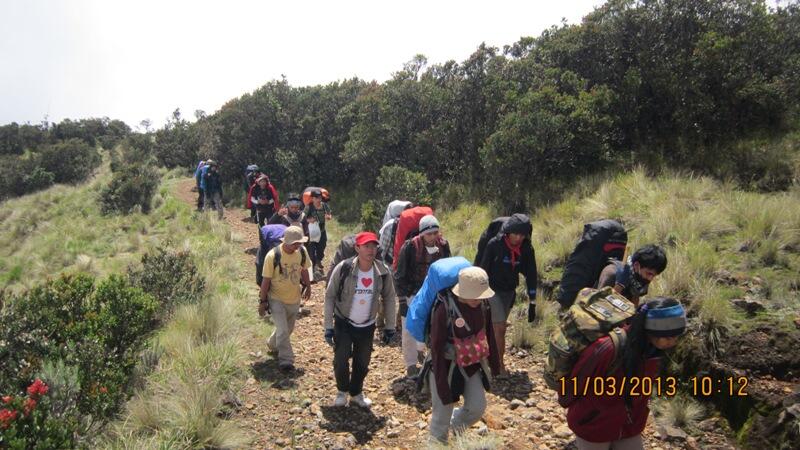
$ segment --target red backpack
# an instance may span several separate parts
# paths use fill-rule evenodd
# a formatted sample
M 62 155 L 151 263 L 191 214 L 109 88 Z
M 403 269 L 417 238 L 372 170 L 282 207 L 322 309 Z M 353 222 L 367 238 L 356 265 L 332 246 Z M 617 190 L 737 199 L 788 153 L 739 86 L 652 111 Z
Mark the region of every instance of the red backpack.
M 395 235 L 394 250 L 395 257 L 392 264 L 393 270 L 397 269 L 398 256 L 402 246 L 406 240 L 413 237 L 418 233 L 420 219 L 427 215 L 433 215 L 433 210 L 429 207 L 417 206 L 403 211 L 398 219 L 397 231 Z

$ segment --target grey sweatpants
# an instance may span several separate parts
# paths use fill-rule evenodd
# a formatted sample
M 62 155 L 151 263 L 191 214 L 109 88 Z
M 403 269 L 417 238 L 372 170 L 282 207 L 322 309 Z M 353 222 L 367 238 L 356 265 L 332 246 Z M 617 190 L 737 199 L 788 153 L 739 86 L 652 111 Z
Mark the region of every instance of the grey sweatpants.
M 447 444 L 449 427 L 453 429 L 454 433 L 459 433 L 470 427 L 481 418 L 487 406 L 485 392 L 479 371 L 465 381 L 465 389 L 463 395 L 463 406 L 454 410 L 455 402 L 444 406 L 437 392 L 434 374 L 430 374 L 429 382 L 432 400 L 432 410 L 430 428 L 431 441 L 436 441 Z
M 279 365 L 294 364 L 295 357 L 290 340 L 299 311 L 299 304 L 286 304 L 278 300 L 270 298 L 269 302 L 273 324 L 275 328 L 268 341 L 268 345 L 269 349 L 278 352 L 278 361 Z
M 204 207 L 204 211 L 208 211 L 211 209 L 215 209 L 217 212 L 219 220 L 223 218 L 223 206 L 222 197 L 221 193 L 217 192 L 210 193 L 206 191 L 205 194 Z
M 607 450 L 611 449 L 616 450 L 642 450 L 644 447 L 641 434 L 639 435 L 611 442 L 597 443 L 590 442 L 576 436 L 576 441 L 578 450 Z

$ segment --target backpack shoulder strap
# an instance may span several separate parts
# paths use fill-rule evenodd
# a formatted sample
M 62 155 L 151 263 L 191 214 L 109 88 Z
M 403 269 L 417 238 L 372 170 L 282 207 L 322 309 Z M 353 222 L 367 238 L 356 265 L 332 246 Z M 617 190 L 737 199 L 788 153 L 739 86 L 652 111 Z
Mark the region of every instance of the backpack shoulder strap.
M 304 245 L 300 247 L 301 251 L 301 269 L 305 266 L 307 258 L 307 251 Z
M 341 296 L 343 288 L 345 281 L 350 274 L 352 269 L 353 257 L 343 260 L 339 275 L 339 283 L 337 291 L 337 301 L 341 302 Z
M 609 336 L 614 346 L 614 358 L 607 371 L 607 375 L 613 375 L 622 364 L 622 352 L 627 341 L 627 335 L 624 329 L 617 327 L 612 330 L 609 334 Z
M 422 263 L 424 256 L 423 251 L 424 253 L 424 247 L 421 236 L 418 235 L 411 239 L 411 243 L 414 248 L 415 252 L 415 261 L 418 263 Z
M 464 319 L 457 305 L 456 304 L 452 294 L 448 292 L 447 297 L 448 319 L 450 323 L 451 332 L 453 332 L 452 328 L 453 324 L 453 318 L 456 317 L 461 318 L 464 322 L 464 326 L 467 332 L 471 332 L 471 329 Z
M 283 274 L 281 263 L 281 245 L 277 245 L 274 249 L 275 253 L 273 260 L 273 269 L 276 268 L 279 270 L 279 273 Z

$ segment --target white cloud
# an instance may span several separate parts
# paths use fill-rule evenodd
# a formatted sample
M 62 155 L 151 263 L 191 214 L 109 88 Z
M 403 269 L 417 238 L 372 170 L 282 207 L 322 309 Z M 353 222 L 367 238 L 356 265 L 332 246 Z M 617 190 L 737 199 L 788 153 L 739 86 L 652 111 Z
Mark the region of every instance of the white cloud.
M 353 77 L 383 81 L 418 52 L 426 55 L 431 63 L 466 59 L 481 42 L 501 47 L 525 36 L 536 36 L 565 17 L 574 24 L 602 0 L 564 0 L 559 2 L 498 0 L 494 2 L 409 0 L 404 2 L 356 1 L 235 1 L 217 2 L 189 1 L 115 1 L 81 0 L 69 2 L 30 0 L 1 3 L 0 13 L 0 123 L 49 120 L 105 116 L 120 118 L 133 126 L 146 117 L 160 124 L 177 106 L 189 117 L 196 108 L 213 112 L 225 102 L 284 74 L 292 85 L 313 85 Z

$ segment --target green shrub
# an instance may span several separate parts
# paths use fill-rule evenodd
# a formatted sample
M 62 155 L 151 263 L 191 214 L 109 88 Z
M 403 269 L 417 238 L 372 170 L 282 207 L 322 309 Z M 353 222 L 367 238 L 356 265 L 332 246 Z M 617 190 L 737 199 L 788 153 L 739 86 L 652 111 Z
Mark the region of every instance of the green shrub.
M 376 232 L 380 230 L 383 216 L 383 213 L 381 209 L 381 204 L 376 200 L 370 200 L 362 204 L 360 221 L 363 225 L 364 230 L 370 230 Z
M 141 260 L 142 268 L 128 268 L 128 276 L 131 283 L 157 299 L 161 304 L 161 311 L 168 312 L 178 305 L 195 301 L 202 296 L 205 289 L 205 280 L 199 273 L 190 253 L 186 251 L 176 251 L 158 248 L 153 251 L 144 255 Z
M 79 425 L 74 416 L 58 416 L 51 413 L 52 401 L 51 403 L 50 386 L 37 379 L 29 385 L 23 394 L 14 392 L 2 397 L 0 408 L 0 448 L 7 448 L 16 450 L 31 449 L 57 449 L 74 447 L 74 432 Z
M 376 194 L 380 204 L 384 206 L 394 199 L 399 199 L 411 201 L 416 204 L 427 205 L 432 204 L 432 198 L 428 185 L 429 183 L 427 177 L 422 173 L 413 171 L 397 165 L 388 165 L 382 167 L 375 184 Z
M 126 214 L 138 208 L 144 213 L 149 213 L 152 200 L 157 190 L 160 177 L 156 169 L 148 164 L 133 164 L 121 166 L 114 174 L 110 183 L 102 190 L 100 198 L 103 213 L 121 213 Z
M 79 139 L 69 139 L 55 144 L 42 146 L 38 151 L 40 167 L 53 174 L 56 183 L 76 183 L 87 179 L 103 160 L 96 148 Z

